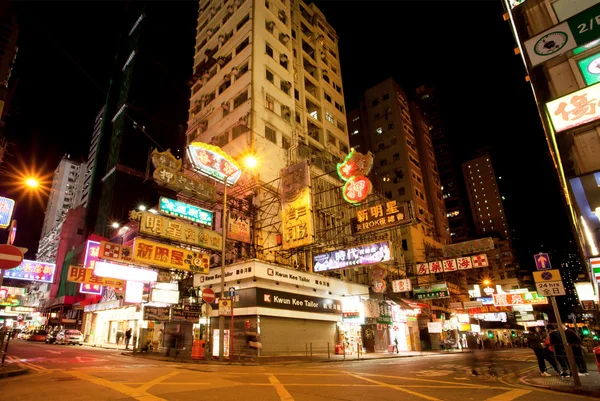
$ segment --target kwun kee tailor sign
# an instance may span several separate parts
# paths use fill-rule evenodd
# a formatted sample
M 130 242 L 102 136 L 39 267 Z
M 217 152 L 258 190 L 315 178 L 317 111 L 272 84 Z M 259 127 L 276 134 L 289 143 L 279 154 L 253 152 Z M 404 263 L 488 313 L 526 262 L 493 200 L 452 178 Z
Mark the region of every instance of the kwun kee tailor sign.
M 262 307 L 308 312 L 321 313 L 342 314 L 342 308 L 341 301 L 327 298 L 323 298 L 277 291 L 260 288 L 256 288 L 256 296 L 257 306 Z

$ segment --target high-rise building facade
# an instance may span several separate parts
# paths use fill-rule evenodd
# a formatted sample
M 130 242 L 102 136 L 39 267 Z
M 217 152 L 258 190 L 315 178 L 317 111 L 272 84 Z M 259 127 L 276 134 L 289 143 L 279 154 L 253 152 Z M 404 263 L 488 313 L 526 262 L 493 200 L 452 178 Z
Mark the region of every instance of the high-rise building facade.
M 476 231 L 476 235 L 481 236 L 488 235 L 495 232 L 499 234 L 504 238 L 510 237 L 501 195 L 498 186 L 497 178 L 494 171 L 491 158 L 489 154 L 484 154 L 462 164 L 463 173 Z
M 455 155 L 452 149 L 452 143 L 446 130 L 442 116 L 439 97 L 435 89 L 423 86 L 416 89 L 417 103 L 426 117 L 435 153 L 444 201 L 450 229 L 450 234 L 453 242 L 466 241 L 469 237 L 469 221 L 464 203 L 465 197 L 463 193 L 462 178 L 456 167 Z
M 102 125 L 105 107 L 104 105 L 96 116 L 89 149 L 85 173 L 82 175 L 83 179 L 82 192 L 80 203 L 82 206 L 87 207 L 94 169 L 97 165 L 96 161 Z
M 600 94 L 597 67 L 600 56 L 600 33 L 586 25 L 586 21 L 594 21 L 599 9 L 597 2 L 556 0 L 550 3 L 542 0 L 530 0 L 524 1 L 504 0 L 505 13 L 504 18 L 515 37 L 515 53 L 521 57 L 525 68 L 523 79 L 531 84 L 552 159 L 561 187 L 566 207 L 582 258 L 588 262 L 584 273 L 597 288 L 588 258 L 600 255 L 600 192 L 598 172 L 600 168 L 600 138 L 598 134 L 598 123 L 600 119 L 600 109 L 595 101 Z M 564 26 L 577 26 L 577 31 L 566 33 Z
M 404 90 L 391 78 L 365 91 L 364 100 L 360 109 L 349 112 L 349 127 L 351 146 L 357 146 L 363 152 L 371 151 L 374 156 L 373 179 L 375 188 L 387 198 L 411 203 L 418 224 L 403 228 L 402 233 L 403 254 L 407 265 L 439 259 L 442 245 L 450 242 L 450 235 L 433 146 L 427 123 L 417 104 L 410 104 Z

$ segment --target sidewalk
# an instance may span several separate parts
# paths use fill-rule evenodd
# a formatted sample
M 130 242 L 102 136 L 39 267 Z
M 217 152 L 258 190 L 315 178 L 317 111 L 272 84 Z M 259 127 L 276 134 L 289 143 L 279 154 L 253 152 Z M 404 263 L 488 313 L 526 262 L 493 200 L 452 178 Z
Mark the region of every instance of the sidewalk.
M 584 376 L 580 375 L 581 387 L 575 387 L 573 378 L 568 378 L 562 379 L 556 375 L 552 369 L 548 372 L 554 375 L 550 377 L 541 377 L 537 367 L 529 372 L 518 380 L 523 383 L 532 386 L 539 387 L 562 392 L 571 393 L 596 397 L 600 397 L 600 374 L 594 359 L 593 355 L 587 355 L 586 359 L 589 376 Z
M 18 366 L 9 365 L 5 363 L 5 366 L 2 368 L 0 368 L 0 378 L 4 378 L 17 376 L 25 374 L 29 371 L 29 369 L 20 367 Z
M 355 354 L 351 355 L 336 355 L 332 353 L 328 358 L 328 354 L 313 354 L 312 357 L 305 354 L 286 355 L 278 356 L 266 356 L 256 357 L 242 356 L 240 360 L 234 354 L 234 361 L 219 362 L 215 359 L 192 360 L 189 352 L 181 351 L 175 359 L 173 356 L 165 356 L 164 353 L 155 353 L 151 352 L 143 353 L 128 351 L 130 352 L 122 352 L 123 355 L 168 362 L 208 364 L 217 364 L 250 365 L 273 364 L 317 363 L 344 362 L 374 360 L 402 358 L 439 355 L 456 354 L 460 354 L 462 351 L 405 351 L 397 354 L 383 353 L 373 353 L 361 354 L 360 357 Z

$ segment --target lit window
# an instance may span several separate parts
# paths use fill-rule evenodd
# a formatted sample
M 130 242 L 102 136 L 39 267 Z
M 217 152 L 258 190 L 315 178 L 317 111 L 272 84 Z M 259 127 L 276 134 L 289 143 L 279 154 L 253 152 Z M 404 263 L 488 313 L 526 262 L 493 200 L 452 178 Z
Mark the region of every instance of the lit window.
M 327 121 L 328 121 L 333 124 L 335 123 L 335 121 L 333 115 L 327 111 L 326 110 L 325 116 Z
M 381 135 L 383 131 L 381 127 L 378 127 L 376 130 L 376 131 L 379 136 L 380 133 Z
M 356 135 L 359 134 L 359 130 L 354 130 L 356 131 L 353 131 L 352 135 Z

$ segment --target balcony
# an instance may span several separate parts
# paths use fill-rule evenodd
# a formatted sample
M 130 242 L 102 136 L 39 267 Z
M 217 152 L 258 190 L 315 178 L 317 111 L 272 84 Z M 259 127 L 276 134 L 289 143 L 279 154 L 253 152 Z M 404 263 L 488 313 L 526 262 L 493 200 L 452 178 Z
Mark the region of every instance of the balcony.
M 317 126 L 317 125 L 310 121 L 309 120 L 307 125 L 308 129 L 308 136 L 317 142 L 322 143 L 323 141 L 323 129 Z

